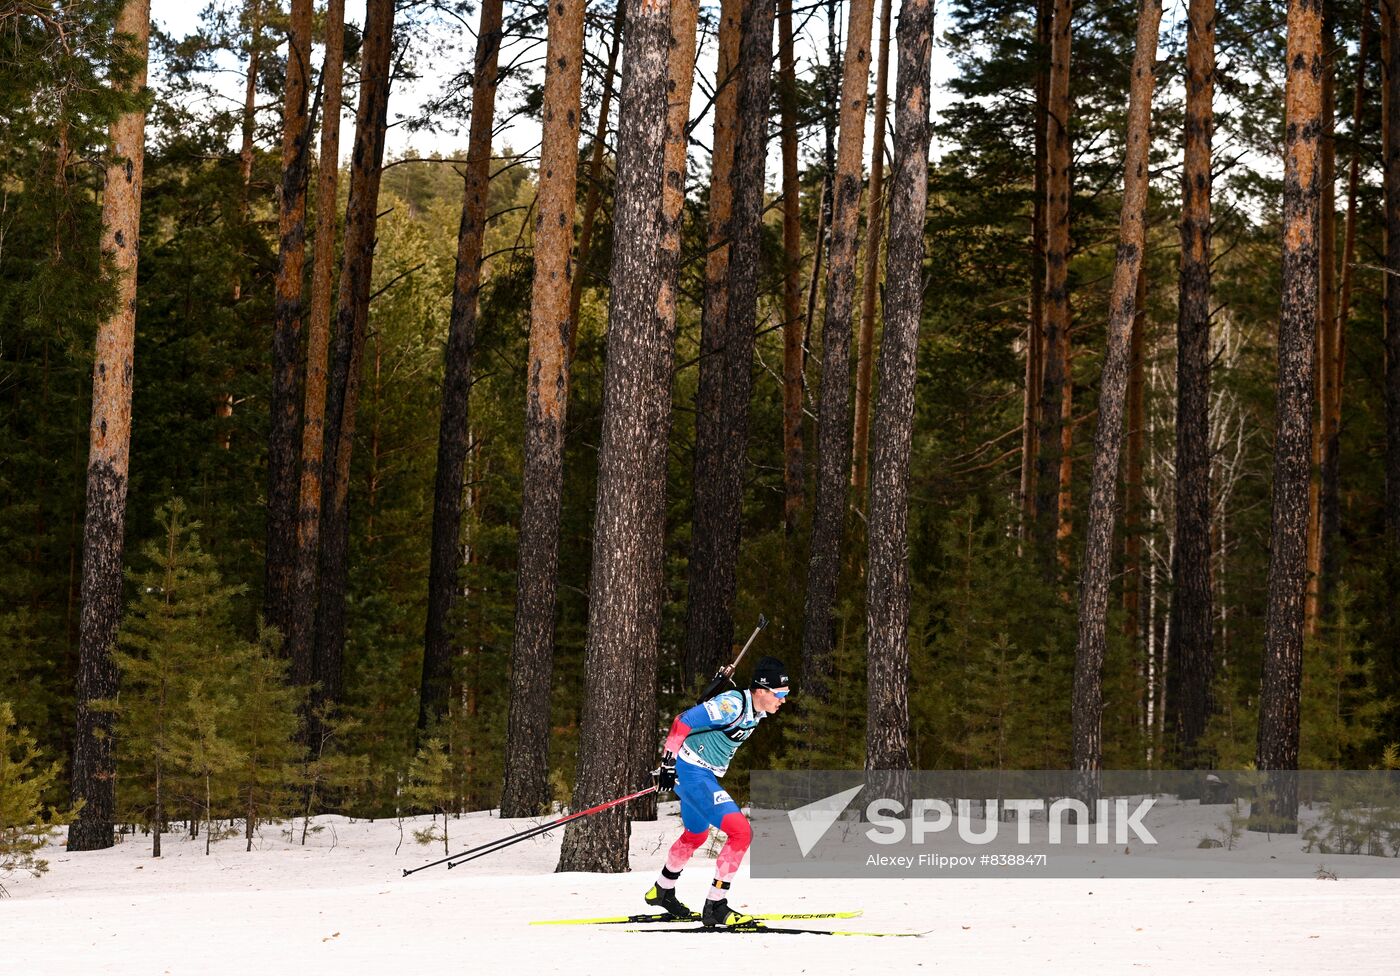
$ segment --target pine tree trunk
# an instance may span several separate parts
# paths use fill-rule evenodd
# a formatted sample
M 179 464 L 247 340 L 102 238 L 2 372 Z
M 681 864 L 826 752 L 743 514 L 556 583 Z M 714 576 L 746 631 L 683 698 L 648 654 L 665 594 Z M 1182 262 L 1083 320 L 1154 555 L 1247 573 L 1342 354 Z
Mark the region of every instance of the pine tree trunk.
M 98 326 L 94 367 L 84 526 L 72 791 L 73 801 L 84 804 L 68 833 L 68 850 L 83 851 L 111 848 L 116 807 L 112 712 L 91 707 L 94 701 L 116 699 L 120 675 L 112 653 L 121 616 L 124 537 L 130 446 L 137 275 L 146 118 L 144 107 L 121 113 L 110 126 L 110 147 L 103 198 L 101 248 L 110 261 L 116 279 L 114 312 Z M 127 0 L 117 18 L 116 31 L 129 37 L 132 53 L 141 62 L 130 77 L 116 82 L 120 91 L 133 95 L 145 88 L 149 31 L 149 0 Z
M 352 161 L 325 422 L 319 597 L 313 672 L 325 703 L 338 703 L 341 698 L 349 540 L 349 476 L 367 325 L 390 82 L 394 12 L 394 0 L 368 0 L 361 57 L 360 88 Z
M 465 188 L 458 243 L 440 416 L 426 624 L 418 726 L 420 732 L 445 716 L 454 655 L 452 628 L 461 567 L 461 530 L 463 475 L 468 448 L 469 400 L 478 315 L 484 233 L 486 224 L 503 0 L 484 0 L 480 8 L 468 152 L 464 170 Z
M 308 117 L 312 0 L 293 0 L 289 24 L 282 149 L 282 179 L 279 203 L 279 254 L 275 288 L 268 460 L 268 502 L 265 569 L 264 617 L 285 636 L 289 633 L 295 557 L 299 410 L 298 379 L 306 225 L 306 180 L 311 132 Z M 297 685 L 308 686 L 312 678 L 311 655 L 303 653 L 290 659 L 289 681 Z
M 1035 483 L 1040 414 L 1038 408 L 1042 389 L 1045 348 L 1045 283 L 1049 102 L 1049 77 L 1048 62 L 1051 51 L 1053 0 L 1036 0 L 1036 45 L 1037 59 L 1035 88 L 1033 202 L 1031 235 L 1029 320 L 1026 344 L 1026 360 L 1023 409 L 1021 476 L 1021 537 L 1028 537 L 1036 516 L 1036 494 Z
M 875 136 L 872 148 L 867 209 L 867 235 L 862 287 L 863 291 L 860 326 L 857 345 L 857 372 L 853 444 L 854 458 L 852 474 L 853 508 L 861 512 L 865 508 L 872 372 L 874 361 L 874 327 L 879 275 L 879 260 L 884 218 L 885 202 L 883 186 L 885 133 L 891 15 L 891 0 L 881 0 L 881 31 L 879 47 L 873 129 Z
M 1400 275 L 1400 35 L 1400 13 L 1392 1 L 1381 5 L 1383 54 L 1383 119 L 1385 264 L 1384 301 L 1386 438 L 1385 451 L 1385 530 L 1391 554 L 1400 553 L 1400 288 L 1395 287 Z M 1397 589 L 1392 581 L 1391 594 L 1393 601 Z
M 1345 373 L 1346 329 L 1349 315 L 1355 256 L 1358 209 L 1357 204 L 1361 158 L 1361 141 L 1354 139 L 1347 179 L 1347 213 L 1345 223 L 1337 315 L 1325 361 L 1332 374 L 1331 402 L 1323 405 L 1324 438 L 1321 478 L 1321 520 L 1322 554 L 1320 595 L 1323 615 L 1329 614 L 1339 569 L 1341 532 L 1340 489 L 1340 440 L 1342 416 L 1342 399 Z M 1365 87 L 1371 40 L 1371 3 L 1367 0 L 1362 7 L 1353 108 L 1353 133 L 1360 131 L 1365 103 Z
M 867 770 L 907 770 L 909 766 L 908 647 L 909 587 L 908 546 L 908 492 L 923 285 L 924 221 L 928 187 L 930 72 L 934 11 L 932 0 L 904 0 L 900 13 L 898 48 L 899 62 L 884 326 L 880 352 L 880 389 L 872 450 L 867 591 L 868 651 Z
M 867 104 L 873 0 L 850 0 L 842 83 L 840 132 L 833 188 L 834 195 L 822 340 L 822 363 L 818 414 L 816 479 L 803 634 L 803 716 L 808 716 L 828 702 L 835 634 L 834 606 L 840 568 L 841 547 L 847 504 L 851 451 L 850 351 L 865 120 Z
M 1307 559 L 1308 584 L 1305 605 L 1305 635 L 1316 636 L 1319 623 L 1322 567 L 1324 563 L 1321 504 L 1323 463 L 1328 431 L 1333 378 L 1328 353 L 1336 323 L 1335 212 L 1335 95 L 1333 55 L 1334 37 L 1333 18 L 1330 5 L 1325 5 L 1323 17 L 1323 72 L 1321 82 L 1322 104 L 1319 174 L 1321 192 L 1318 242 L 1320 271 L 1314 378 L 1316 408 L 1312 439 L 1312 463 L 1309 487 L 1309 513 Z
M 1060 523 L 1062 426 L 1070 420 L 1062 411 L 1068 377 L 1070 310 L 1068 286 L 1069 220 L 1071 189 L 1069 120 L 1072 108 L 1069 92 L 1072 18 L 1072 0 L 1054 0 L 1050 49 L 1051 60 L 1047 101 L 1045 239 L 1045 281 L 1043 355 L 1035 477 L 1036 542 L 1046 579 L 1054 579 L 1056 569 L 1057 531 Z
M 552 797 L 548 779 L 551 686 L 563 472 L 564 425 L 568 403 L 571 265 L 576 198 L 584 29 L 582 4 L 556 4 L 549 6 L 541 158 L 536 207 L 527 398 L 514 636 L 511 663 L 511 687 L 501 817 L 531 817 L 547 810 Z
M 667 73 L 671 18 L 669 0 L 628 0 L 619 121 L 613 255 L 592 569 L 583 710 L 573 805 L 576 810 L 618 797 L 639 787 L 630 779 L 639 652 L 657 639 L 659 620 L 642 618 L 638 608 L 660 605 L 646 590 L 656 582 L 661 545 L 654 536 L 655 488 L 665 480 L 655 470 L 665 464 L 674 337 L 662 312 L 663 161 L 667 121 Z M 628 827 L 625 811 L 616 808 L 569 824 L 564 836 L 558 870 L 616 872 L 628 870 Z
M 785 534 L 790 539 L 795 535 L 804 497 L 804 462 L 802 425 L 805 323 L 802 312 L 801 263 L 800 186 L 798 162 L 797 91 L 792 21 L 792 0 L 780 0 L 778 13 L 780 118 L 781 122 L 784 270 L 784 367 L 783 371 L 784 519 Z
M 1313 378 L 1319 275 L 1320 146 L 1323 58 L 1320 6 L 1308 0 L 1289 0 L 1286 68 L 1282 283 L 1283 295 L 1278 340 L 1278 379 L 1265 642 L 1260 697 L 1256 766 L 1261 770 L 1296 770 L 1298 761 L 1304 613 Z M 1271 777 L 1275 797 L 1270 826 L 1277 832 L 1296 832 L 1297 786 L 1294 777 Z
M 1065 371 L 1062 385 L 1059 465 L 1058 518 L 1055 534 L 1055 556 L 1062 570 L 1066 575 L 1070 568 L 1070 558 L 1069 547 L 1073 530 L 1072 494 L 1073 444 L 1075 425 L 1073 414 L 1074 389 L 1073 380 L 1073 351 L 1068 342 L 1068 330 L 1064 333 Z
M 1140 620 L 1142 584 L 1142 518 L 1144 497 L 1145 411 L 1145 373 L 1144 352 L 1146 341 L 1147 268 L 1145 259 L 1140 266 L 1136 289 L 1134 322 L 1132 332 L 1127 398 L 1127 455 L 1125 461 L 1124 507 L 1123 628 L 1135 661 L 1142 645 Z
M 815 320 L 817 298 L 824 267 L 824 255 L 828 246 L 827 233 L 829 222 L 829 179 L 824 179 L 820 185 L 817 209 L 818 222 L 814 238 L 814 249 L 811 274 L 808 282 L 804 328 L 803 368 L 805 377 L 806 362 L 809 351 L 807 344 L 810 338 L 812 324 Z
M 250 201 L 251 179 L 254 160 L 254 140 L 256 124 L 256 98 L 260 64 L 264 0 L 250 0 L 247 8 L 249 21 L 249 57 L 245 77 L 244 101 L 241 119 L 239 220 L 246 219 Z M 241 282 L 235 281 L 233 298 L 237 300 L 241 294 Z
M 289 659 L 312 661 L 311 674 L 315 676 L 314 637 L 317 601 L 316 578 L 322 497 L 328 350 L 336 237 L 340 222 L 337 201 L 339 162 L 338 158 L 344 59 L 344 0 L 328 0 L 325 25 L 326 48 L 322 71 L 322 105 L 310 310 L 307 322 L 306 368 L 293 587 L 284 648 Z M 324 688 L 316 687 L 312 699 L 318 703 L 324 698 Z
M 576 265 L 577 270 L 573 277 L 569 309 L 570 334 L 569 338 L 568 361 L 572 364 L 576 351 L 579 312 L 599 200 L 607 127 L 613 94 L 617 60 L 623 38 L 626 6 L 624 0 L 617 0 L 608 61 L 605 70 L 586 183 L 587 187 L 583 215 L 580 228 Z
M 1111 570 L 1116 484 L 1119 467 L 1136 291 L 1145 240 L 1144 216 L 1148 189 L 1151 111 L 1158 32 L 1162 11 L 1162 0 L 1142 0 L 1139 11 L 1129 97 L 1122 208 L 1119 236 L 1110 301 L 1107 344 L 1101 382 L 1081 583 L 1072 708 L 1072 765 L 1077 771 L 1099 771 L 1102 761 L 1102 670 L 1106 647 L 1106 617 Z
M 841 87 L 841 76 L 836 67 L 841 60 L 839 42 L 841 35 L 839 17 L 842 0 L 826 0 L 827 69 L 823 89 L 824 103 L 820 107 L 824 122 L 824 134 L 823 159 L 824 178 L 821 225 L 825 228 L 828 236 L 832 225 L 834 192 L 833 181 L 837 166 L 837 129 L 840 109 Z M 825 249 L 830 252 L 829 236 L 825 242 Z
M 672 0 L 670 53 L 668 67 L 668 121 L 665 141 L 660 256 L 659 328 L 674 341 L 675 334 L 687 165 L 687 127 L 697 41 L 698 3 L 694 0 Z M 656 763 L 659 729 L 657 699 L 658 654 L 663 603 L 667 464 L 666 450 L 672 417 L 667 409 L 659 433 L 659 454 L 650 465 L 652 483 L 648 492 L 651 503 L 649 534 L 656 554 L 649 565 L 653 580 L 644 590 L 639 616 L 646 626 L 656 628 L 645 632 L 638 649 L 635 678 L 630 782 L 643 783 Z M 652 793 L 629 804 L 628 814 L 631 819 L 651 821 L 657 819 L 657 795 Z M 673 365 L 670 355 L 658 362 L 657 382 L 670 391 Z
M 729 175 L 730 198 L 729 241 L 724 298 L 706 306 L 706 313 L 723 306 L 723 321 L 709 321 L 710 331 L 702 340 L 700 387 L 697 398 L 693 525 L 689 569 L 686 649 L 692 684 L 711 676 L 729 657 L 733 633 L 733 613 L 747 460 L 748 422 L 762 238 L 763 198 L 773 56 L 773 3 L 769 0 L 744 0 L 740 33 L 734 159 Z
M 696 397 L 692 533 L 688 570 L 688 595 L 686 629 L 686 682 L 691 687 L 701 683 L 727 661 L 732 635 L 731 603 L 733 567 L 726 558 L 729 536 L 740 531 L 729 501 L 731 473 L 725 470 L 730 418 L 726 412 L 730 402 L 726 387 L 732 372 L 733 347 L 744 342 L 730 332 L 731 256 L 738 227 L 734 220 L 735 172 L 741 123 L 740 102 L 746 76 L 743 55 L 744 28 L 748 23 L 749 0 L 725 0 L 720 10 L 719 51 L 709 206 L 708 245 Z
M 1196 768 L 1210 761 L 1196 751 L 1209 719 L 1214 666 L 1211 566 L 1211 515 L 1209 389 L 1210 355 L 1211 165 L 1213 118 L 1215 0 L 1193 0 L 1189 8 L 1185 156 L 1182 180 L 1181 248 L 1178 317 L 1175 524 L 1172 573 L 1173 577 L 1165 723 L 1174 740 L 1177 762 L 1183 768 Z

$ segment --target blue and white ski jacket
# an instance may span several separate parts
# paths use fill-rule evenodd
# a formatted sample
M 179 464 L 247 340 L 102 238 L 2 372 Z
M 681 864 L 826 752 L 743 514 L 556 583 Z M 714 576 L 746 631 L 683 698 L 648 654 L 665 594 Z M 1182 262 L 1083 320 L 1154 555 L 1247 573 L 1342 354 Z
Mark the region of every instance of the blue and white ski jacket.
M 726 772 L 738 748 L 752 733 L 767 713 L 754 711 L 751 691 L 729 690 L 682 713 L 678 719 L 689 726 L 691 731 L 686 737 L 677 755 L 678 760 L 693 764 L 721 776 Z

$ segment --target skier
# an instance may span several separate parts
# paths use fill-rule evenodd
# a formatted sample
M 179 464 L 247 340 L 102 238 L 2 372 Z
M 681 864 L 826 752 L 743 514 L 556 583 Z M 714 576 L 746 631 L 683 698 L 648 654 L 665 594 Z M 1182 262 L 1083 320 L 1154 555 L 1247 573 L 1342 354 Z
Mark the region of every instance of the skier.
M 778 712 L 789 692 L 789 679 L 781 660 L 765 656 L 756 665 L 748 691 L 732 689 L 693 707 L 676 717 L 665 741 L 660 767 L 652 772 L 659 788 L 673 790 L 680 800 L 684 831 L 671 847 L 659 877 L 645 896 L 646 902 L 676 916 L 692 916 L 693 912 L 676 897 L 675 883 L 695 851 L 707 840 L 710 825 L 727 835 L 717 861 L 714 881 L 707 894 L 701 920 L 705 927 L 745 925 L 754 921 L 751 917 L 728 909 L 727 893 L 752 839 L 750 823 L 716 779 L 724 774 L 740 744 L 746 740 L 764 717 Z

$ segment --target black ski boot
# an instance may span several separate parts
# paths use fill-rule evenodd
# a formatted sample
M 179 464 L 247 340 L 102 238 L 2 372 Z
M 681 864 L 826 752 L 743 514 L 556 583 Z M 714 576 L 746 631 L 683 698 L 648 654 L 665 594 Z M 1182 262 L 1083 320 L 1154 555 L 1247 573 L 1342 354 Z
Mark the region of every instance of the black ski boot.
M 703 926 L 710 928 L 721 926 L 730 927 L 739 927 L 757 925 L 757 920 L 751 916 L 736 912 L 730 909 L 727 903 L 727 899 L 718 899 L 714 900 L 706 899 L 701 919 Z
M 670 915 L 683 918 L 694 918 L 694 913 L 678 899 L 674 888 L 663 888 L 658 885 L 654 885 L 645 895 L 645 900 L 647 904 L 660 908 Z

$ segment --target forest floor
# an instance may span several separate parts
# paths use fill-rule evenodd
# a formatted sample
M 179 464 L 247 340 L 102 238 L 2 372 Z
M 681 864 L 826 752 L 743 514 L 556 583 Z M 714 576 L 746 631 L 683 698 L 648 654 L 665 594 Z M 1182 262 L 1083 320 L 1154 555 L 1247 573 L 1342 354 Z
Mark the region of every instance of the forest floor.
M 357 821 L 341 817 L 317 817 L 304 847 L 282 827 L 265 827 L 248 853 L 242 836 L 217 841 L 206 858 L 203 841 L 167 834 L 162 858 L 150 858 L 150 838 L 139 835 L 107 851 L 76 854 L 51 846 L 47 875 L 3 880 L 12 897 L 0 902 L 0 970 L 8 976 L 115 974 L 186 976 L 312 974 L 368 976 L 446 973 L 590 974 L 699 969 L 705 958 L 775 973 L 988 972 L 1083 973 L 1395 973 L 1400 954 L 1400 880 L 1373 878 L 1240 880 L 1232 879 L 961 880 L 943 877 L 848 880 L 750 880 L 747 864 L 735 880 L 731 905 L 750 912 L 813 912 L 864 909 L 861 919 L 789 924 L 892 932 L 928 930 L 922 938 L 882 939 L 742 935 L 739 942 L 697 944 L 679 935 L 641 935 L 617 926 L 529 926 L 531 920 L 646 912 L 642 898 L 680 825 L 675 804 L 663 804 L 659 822 L 633 826 L 630 875 L 554 874 L 562 830 L 449 871 L 441 866 L 404 878 L 401 870 L 442 856 L 442 843 L 421 847 L 412 837 L 429 819 Z M 450 821 L 451 848 L 455 852 L 528 826 L 481 813 Z M 711 872 L 714 844 L 703 849 L 680 884 L 681 898 L 698 908 Z

